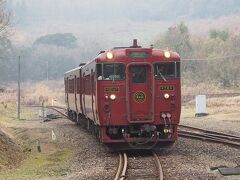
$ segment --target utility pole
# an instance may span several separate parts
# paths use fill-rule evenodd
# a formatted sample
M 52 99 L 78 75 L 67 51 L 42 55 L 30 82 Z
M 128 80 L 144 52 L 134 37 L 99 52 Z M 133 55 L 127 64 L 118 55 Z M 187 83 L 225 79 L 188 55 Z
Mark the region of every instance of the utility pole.
M 49 79 L 49 63 L 47 59 L 47 83 Z
M 18 58 L 18 95 L 17 110 L 17 117 L 19 121 L 20 119 L 20 79 L 21 81 L 20 74 L 20 55 Z

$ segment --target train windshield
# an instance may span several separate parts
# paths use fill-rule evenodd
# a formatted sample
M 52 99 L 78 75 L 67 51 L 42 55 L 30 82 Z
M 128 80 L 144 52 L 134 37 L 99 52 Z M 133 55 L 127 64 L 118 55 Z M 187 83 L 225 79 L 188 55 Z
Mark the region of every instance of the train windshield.
M 165 82 L 167 78 L 168 79 L 179 78 L 180 76 L 180 62 L 162 62 L 160 63 L 156 63 L 154 66 L 154 74 L 156 79 L 163 79 Z
M 125 79 L 125 65 L 123 64 L 117 63 L 113 63 L 111 64 L 97 64 L 97 79 L 100 80 L 121 80 Z

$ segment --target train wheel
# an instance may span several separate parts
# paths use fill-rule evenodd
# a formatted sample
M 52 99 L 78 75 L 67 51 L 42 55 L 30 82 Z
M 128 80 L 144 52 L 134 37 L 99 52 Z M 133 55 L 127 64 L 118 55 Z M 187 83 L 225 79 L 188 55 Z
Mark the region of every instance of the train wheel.
M 97 139 L 97 127 L 98 126 L 94 125 L 94 134 Z
M 75 121 L 76 118 L 76 114 L 74 113 L 73 113 L 72 119 L 75 123 L 76 119 Z
M 98 142 L 102 142 L 101 135 L 101 127 L 98 126 L 97 129 L 97 139 L 100 141 Z
M 76 122 L 78 126 L 80 123 L 80 116 L 81 115 L 77 114 L 77 117 Z
M 69 111 L 69 117 L 72 122 L 73 120 L 73 115 L 72 111 Z

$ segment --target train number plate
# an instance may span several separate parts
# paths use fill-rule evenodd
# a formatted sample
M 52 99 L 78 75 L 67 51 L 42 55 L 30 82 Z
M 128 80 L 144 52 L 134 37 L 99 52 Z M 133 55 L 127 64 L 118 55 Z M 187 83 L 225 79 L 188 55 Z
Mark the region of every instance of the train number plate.
M 105 87 L 104 90 L 104 92 L 108 93 L 109 92 L 119 92 L 119 87 Z
M 161 91 L 166 90 L 170 91 L 174 90 L 174 87 L 171 85 L 166 85 L 164 86 L 160 86 L 160 89 Z

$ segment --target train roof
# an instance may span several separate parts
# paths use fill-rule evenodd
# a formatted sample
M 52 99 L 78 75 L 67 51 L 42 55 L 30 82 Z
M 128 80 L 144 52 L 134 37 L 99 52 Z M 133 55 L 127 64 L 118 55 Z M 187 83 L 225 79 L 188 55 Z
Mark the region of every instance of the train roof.
M 79 67 L 72 69 L 64 73 L 66 75 L 73 72 L 74 71 L 81 69 L 82 66 L 79 66 Z
M 120 60 L 127 57 L 125 56 L 129 56 L 129 52 L 130 54 L 132 52 L 137 54 L 138 52 L 140 55 L 141 51 L 143 54 L 144 52 L 148 53 L 150 57 L 155 58 L 165 59 L 172 60 L 176 60 L 176 61 L 180 60 L 180 57 L 178 53 L 173 51 L 160 49 L 154 49 L 153 47 L 147 48 L 143 48 L 140 46 L 138 46 L 137 41 L 135 38 L 133 41 L 133 45 L 129 47 L 115 47 L 109 50 L 105 51 L 101 51 L 97 57 L 96 58 L 99 62 L 101 61 L 105 61 L 105 60 L 109 61 L 110 60 L 106 58 L 107 54 L 107 53 L 111 52 L 113 55 L 115 60 Z M 170 52 L 170 57 L 166 58 L 165 54 L 166 50 L 169 54 Z M 144 58 L 143 56 L 142 58 Z M 145 59 L 147 59 L 146 57 Z
M 160 49 L 155 49 L 151 47 L 149 48 L 143 48 L 140 46 L 138 46 L 137 41 L 135 38 L 133 41 L 133 45 L 129 47 L 115 47 L 109 50 L 105 51 L 101 51 L 98 55 L 98 56 L 91 60 L 90 60 L 83 64 L 80 64 L 80 66 L 74 69 L 65 72 L 65 76 L 66 75 L 80 69 L 85 66 L 89 65 L 90 63 L 94 61 L 99 62 L 109 62 L 109 59 L 107 59 L 107 53 L 109 52 L 113 53 L 114 59 L 117 60 L 122 61 L 120 60 L 125 59 L 129 52 L 144 52 L 149 53 L 152 58 L 156 58 L 163 59 L 167 60 L 180 61 L 180 57 L 178 53 L 173 51 Z M 166 58 L 165 53 L 166 51 L 170 53 L 170 57 Z
M 167 51 L 165 50 L 160 49 L 144 48 L 116 48 L 118 49 L 113 49 L 99 54 L 96 59 L 100 61 L 98 62 L 105 61 L 109 61 L 106 57 L 108 52 L 109 52 L 113 53 L 114 59 L 117 60 L 125 59 L 127 55 L 128 57 L 130 52 L 144 52 L 149 53 L 152 58 L 155 58 L 166 59 L 165 55 L 163 54 Z M 179 61 L 180 59 L 180 57 L 178 53 L 176 52 L 167 50 L 170 54 L 170 58 L 167 59 Z

